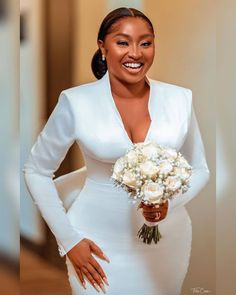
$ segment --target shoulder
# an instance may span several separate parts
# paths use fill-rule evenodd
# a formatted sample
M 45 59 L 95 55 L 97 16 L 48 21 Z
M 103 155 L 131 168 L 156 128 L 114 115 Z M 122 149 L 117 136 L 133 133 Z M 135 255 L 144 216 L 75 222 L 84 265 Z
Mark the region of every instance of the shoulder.
M 157 80 L 149 79 L 153 86 L 154 92 L 157 99 L 160 98 L 160 102 L 161 100 L 163 106 L 174 116 L 178 117 L 187 118 L 191 112 L 192 108 L 192 90 L 186 87 Z
M 101 80 L 98 80 L 86 83 L 66 89 L 61 92 L 59 97 L 59 101 L 64 101 L 63 106 L 64 104 L 64 109 L 69 109 L 69 111 L 78 117 L 82 117 L 85 114 L 90 113 L 93 108 L 94 110 L 94 105 L 98 100 L 101 95 L 103 87 L 102 86 Z
M 155 89 L 159 87 L 164 92 L 165 96 L 170 98 L 171 99 L 175 100 L 176 99 L 180 100 L 184 100 L 191 104 L 192 100 L 192 90 L 188 88 L 179 85 L 168 83 L 163 81 L 151 79 L 149 79 L 152 83 Z
M 98 91 L 100 85 L 99 80 L 95 80 L 97 81 L 94 81 L 86 83 L 69 88 L 62 91 L 61 94 L 62 95 L 66 97 L 70 100 L 78 99 L 80 97 L 85 97 L 87 98 L 92 95 Z

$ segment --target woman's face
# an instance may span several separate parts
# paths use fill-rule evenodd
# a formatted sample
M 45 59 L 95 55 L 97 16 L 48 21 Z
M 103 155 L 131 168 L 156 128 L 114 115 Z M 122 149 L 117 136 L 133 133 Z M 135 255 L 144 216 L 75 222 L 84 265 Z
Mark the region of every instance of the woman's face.
M 139 17 L 125 17 L 113 25 L 111 32 L 106 35 L 104 42 L 100 40 L 98 44 L 106 58 L 108 70 L 112 77 L 126 83 L 134 83 L 138 82 L 144 78 L 151 65 L 152 65 L 155 53 L 154 34 L 146 21 Z

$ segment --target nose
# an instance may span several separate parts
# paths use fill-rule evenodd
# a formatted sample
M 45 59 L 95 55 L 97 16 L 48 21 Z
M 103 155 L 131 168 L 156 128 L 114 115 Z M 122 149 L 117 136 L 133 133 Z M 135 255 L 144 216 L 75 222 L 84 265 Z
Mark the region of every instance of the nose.
M 134 43 L 131 47 L 130 45 L 129 53 L 129 57 L 133 58 L 134 59 L 138 59 L 140 58 L 142 54 L 139 46 L 135 44 Z

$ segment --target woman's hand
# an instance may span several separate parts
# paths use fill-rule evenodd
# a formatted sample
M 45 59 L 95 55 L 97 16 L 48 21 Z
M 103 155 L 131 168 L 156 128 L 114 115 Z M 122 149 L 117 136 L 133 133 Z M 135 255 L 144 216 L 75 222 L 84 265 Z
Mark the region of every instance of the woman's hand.
M 139 204 L 138 209 L 142 207 L 143 211 L 142 213 L 146 220 L 150 222 L 155 222 L 163 220 L 166 217 L 168 209 L 168 201 L 166 201 L 166 202 L 159 205 L 146 205 L 142 202 Z
M 97 291 L 100 292 L 99 285 L 102 290 L 105 294 L 105 290 L 104 286 L 103 281 L 109 286 L 107 278 L 102 268 L 97 261 L 92 255 L 92 252 L 102 259 L 110 262 L 108 258 L 98 246 L 94 242 L 90 240 L 85 238 L 75 245 L 71 250 L 67 252 L 67 255 L 73 264 L 76 271 L 81 282 L 86 290 L 85 281 L 83 275 L 85 275 L 90 282 Z

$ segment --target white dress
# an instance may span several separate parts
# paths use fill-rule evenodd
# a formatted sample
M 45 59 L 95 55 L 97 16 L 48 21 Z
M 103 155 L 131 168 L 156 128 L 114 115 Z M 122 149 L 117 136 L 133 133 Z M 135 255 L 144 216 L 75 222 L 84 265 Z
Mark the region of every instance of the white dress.
M 161 144 L 180 150 L 193 167 L 193 175 L 190 183 L 191 187 L 188 192 L 177 198 L 170 201 L 167 215 L 165 219 L 159 222 L 159 227 L 162 237 L 158 244 L 147 245 L 137 238 L 137 233 L 145 220 L 141 212 L 137 210 L 138 203 L 130 202 L 127 193 L 113 185 L 110 179 L 112 166 L 133 144 L 125 130 L 122 120 L 111 93 L 108 71 L 101 80 L 71 88 L 62 92 L 55 108 L 32 148 L 28 159 L 24 166 L 25 179 L 29 192 L 55 237 L 58 243 L 60 256 L 64 256 L 72 247 L 84 238 L 88 238 L 94 241 L 110 259 L 110 263 L 95 257 L 106 273 L 110 287 L 105 286 L 108 295 L 144 295 L 176 295 L 181 294 L 181 289 L 188 267 L 191 250 L 192 232 L 191 220 L 184 206 L 188 202 L 199 193 L 208 181 L 209 173 L 202 141 L 192 104 L 192 94 L 191 90 L 175 85 L 146 78 L 150 86 L 150 93 L 148 107 L 151 119 L 151 124 L 144 142 L 151 140 Z M 85 184 L 70 208 L 66 211 L 58 194 L 53 179 L 54 174 L 74 141 L 78 143 L 83 154 L 87 170 L 87 176 Z M 68 269 L 68 275 L 73 295 L 91 295 L 98 293 L 87 281 L 87 291 L 82 287 L 74 268 L 66 255 L 66 262 Z

